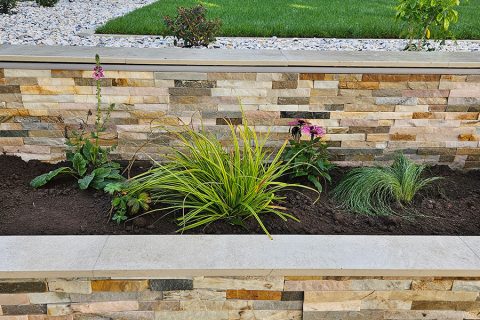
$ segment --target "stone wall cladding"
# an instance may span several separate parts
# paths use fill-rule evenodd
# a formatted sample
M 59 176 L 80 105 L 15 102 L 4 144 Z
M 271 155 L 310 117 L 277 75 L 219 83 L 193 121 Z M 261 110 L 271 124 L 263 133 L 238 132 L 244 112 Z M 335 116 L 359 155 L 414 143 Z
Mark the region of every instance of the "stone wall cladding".
M 255 125 L 258 132 L 265 133 L 271 128 L 272 146 L 289 138 L 288 122 L 296 118 L 303 118 L 328 129 L 325 139 L 329 144 L 333 159 L 343 165 L 369 165 L 381 161 L 389 161 L 397 151 L 402 151 L 409 157 L 419 162 L 446 164 L 461 168 L 480 168 L 480 75 L 390 74 L 259 73 L 106 71 L 106 78 L 102 80 L 104 104 L 116 103 L 117 107 L 112 114 L 112 127 L 102 142 L 106 144 L 117 144 L 116 157 L 129 160 L 135 154 L 138 158 L 149 159 L 148 155 L 161 160 L 171 151 L 168 147 L 176 143 L 166 131 L 185 123 L 201 124 L 221 137 L 228 131 L 227 119 L 236 124 L 241 123 L 240 102 L 251 125 Z M 58 161 L 64 159 L 65 132 L 74 129 L 85 116 L 88 110 L 95 108 L 95 88 L 91 71 L 59 70 L 0 69 L 0 152 L 20 156 L 26 160 Z
M 0 320 L 104 320 L 108 319 L 147 320 L 182 320 L 197 319 L 208 320 L 281 319 L 299 320 L 334 319 L 355 320 L 369 319 L 480 319 L 480 278 L 445 278 L 365 277 L 278 276 L 265 277 L 204 277 L 161 279 L 78 278 L 72 279 L 32 279 L 26 280 L 0 279 Z

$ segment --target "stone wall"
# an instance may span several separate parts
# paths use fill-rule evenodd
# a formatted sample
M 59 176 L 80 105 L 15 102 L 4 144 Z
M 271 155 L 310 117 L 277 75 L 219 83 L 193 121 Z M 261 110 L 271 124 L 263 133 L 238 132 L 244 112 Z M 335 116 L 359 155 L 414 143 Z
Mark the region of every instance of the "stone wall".
M 165 130 L 191 121 L 217 133 L 220 137 L 228 130 L 225 119 L 237 123 L 241 122 L 240 101 L 250 122 L 258 132 L 267 132 L 271 126 L 271 138 L 276 144 L 289 137 L 287 123 L 296 118 L 302 118 L 327 129 L 326 137 L 334 160 L 347 165 L 366 165 L 378 161 L 390 160 L 399 149 L 418 162 L 440 163 L 463 168 L 480 168 L 480 75 L 400 74 L 250 73 L 121 71 L 107 71 L 103 84 L 103 102 L 118 104 L 112 115 L 113 126 L 103 142 L 107 144 L 119 144 L 116 153 L 118 158 L 129 159 L 136 154 L 138 158 L 148 158 L 147 154 L 160 159 L 169 152 L 168 146 L 176 143 Z M 33 159 L 56 161 L 64 159 L 64 145 L 66 131 L 76 128 L 88 111 L 95 108 L 95 88 L 89 67 L 85 71 L 65 70 L 0 69 L 0 152 L 20 156 L 26 160 Z
M 0 280 L 0 320 L 171 320 L 198 319 L 205 320 L 282 319 L 308 320 L 325 319 L 361 320 L 390 319 L 480 319 L 480 279 L 452 278 L 349 277 L 271 276 L 273 277 L 204 277 L 165 279 L 120 279 L 100 278 L 56 279 Z

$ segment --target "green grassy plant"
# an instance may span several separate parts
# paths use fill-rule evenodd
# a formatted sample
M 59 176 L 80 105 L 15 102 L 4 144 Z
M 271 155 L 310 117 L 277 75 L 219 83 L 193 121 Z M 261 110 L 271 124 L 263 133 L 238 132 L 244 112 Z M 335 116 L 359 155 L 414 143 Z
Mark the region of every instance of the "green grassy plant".
M 403 155 L 397 155 L 391 167 L 364 167 L 351 170 L 333 191 L 333 196 L 343 207 L 356 213 L 372 215 L 384 215 L 394 213 L 391 205 L 395 203 L 401 207 L 411 203 L 418 191 L 422 189 L 434 181 L 439 179 L 439 177 L 424 178 L 422 174 L 425 168 L 425 165 L 418 165 L 408 159 Z
M 265 146 L 268 136 L 261 141 L 253 129 L 248 126 L 246 119 L 243 119 L 243 125 L 236 127 L 229 123 L 230 135 L 228 144 L 221 143 L 214 135 L 204 131 L 196 131 L 190 128 L 183 132 L 175 134 L 181 142 L 181 146 L 175 149 L 174 154 L 166 164 L 157 163 L 157 167 L 128 181 L 127 187 L 120 192 L 120 196 L 139 198 L 135 195 L 149 193 L 149 201 L 155 204 L 163 204 L 163 208 L 149 211 L 177 212 L 177 224 L 182 231 L 206 225 L 222 219 L 233 224 L 243 225 L 245 220 L 252 218 L 256 220 L 265 233 L 270 235 L 262 220 L 262 216 L 269 214 L 274 215 L 283 220 L 291 219 L 297 220 L 294 216 L 288 213 L 279 205 L 283 199 L 278 192 L 287 188 L 306 187 L 279 181 L 291 168 L 291 162 L 282 162 L 281 155 L 285 147 L 285 142 L 278 151 L 269 151 Z
M 101 33 L 172 35 L 163 22 L 163 16 L 175 16 L 178 7 L 192 7 L 201 3 L 207 10 L 207 18 L 212 19 L 218 18 L 222 20 L 222 25 L 216 36 L 299 37 L 360 38 L 400 38 L 404 27 L 401 23 L 395 21 L 395 6 L 399 3 L 395 0 L 253 0 L 210 0 L 206 1 L 194 0 L 162 0 L 131 12 L 124 16 L 111 20 L 96 30 Z M 466 4 L 464 1 L 458 9 L 460 19 L 458 23 L 449 27 L 457 39 L 480 39 L 480 25 L 478 21 L 478 14 L 480 10 L 480 0 L 469 0 Z

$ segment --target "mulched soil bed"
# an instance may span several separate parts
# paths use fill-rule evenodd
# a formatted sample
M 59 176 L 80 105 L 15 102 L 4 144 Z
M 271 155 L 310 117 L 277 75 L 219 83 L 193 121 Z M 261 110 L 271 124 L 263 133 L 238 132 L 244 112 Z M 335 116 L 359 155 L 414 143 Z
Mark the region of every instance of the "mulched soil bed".
M 436 183 L 435 187 L 423 192 L 415 200 L 413 207 L 394 216 L 379 217 L 363 216 L 340 210 L 324 191 L 319 202 L 313 204 L 311 199 L 313 195 L 292 191 L 285 194 L 287 199 L 285 204 L 302 222 L 290 221 L 286 222 L 274 217 L 264 217 L 265 225 L 272 234 L 378 234 L 401 235 L 480 235 L 480 171 L 472 171 L 465 173 L 451 170 L 447 167 L 437 166 L 430 169 L 431 174 L 446 178 Z M 0 235 L 78 235 L 101 234 L 175 234 L 177 227 L 172 221 L 174 216 L 159 219 L 160 215 L 146 216 L 119 225 L 109 220 L 110 198 L 101 192 L 95 191 L 79 191 L 72 179 L 60 179 L 42 189 L 36 190 L 29 187 L 29 181 L 36 176 L 57 167 L 35 161 L 25 163 L 18 157 L 0 156 Z M 200 234 L 262 234 L 255 221 L 249 221 L 246 229 L 220 222 L 187 233 Z M 333 173 L 334 181 L 338 181 L 347 170 L 337 168 Z M 137 167 L 137 172 L 147 168 Z M 411 215 L 413 210 L 417 211 L 415 215 Z

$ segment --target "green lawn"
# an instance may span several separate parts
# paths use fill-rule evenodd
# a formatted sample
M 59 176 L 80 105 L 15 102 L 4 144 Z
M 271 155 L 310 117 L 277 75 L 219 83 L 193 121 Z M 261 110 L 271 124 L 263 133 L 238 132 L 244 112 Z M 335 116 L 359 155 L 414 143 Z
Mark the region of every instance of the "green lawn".
M 166 15 L 175 15 L 177 6 L 191 6 L 200 3 L 207 7 L 209 17 L 220 17 L 224 23 L 219 36 L 298 37 L 372 38 L 399 38 L 400 26 L 394 19 L 396 0 L 211 0 L 207 1 L 189 0 L 161 0 L 150 5 L 134 11 L 124 16 L 110 21 L 97 29 L 97 33 L 138 34 L 167 35 L 162 18 Z M 470 0 L 460 8 L 460 22 L 453 29 L 457 39 L 480 39 L 480 0 Z

